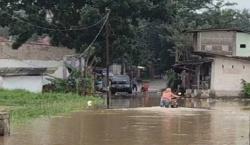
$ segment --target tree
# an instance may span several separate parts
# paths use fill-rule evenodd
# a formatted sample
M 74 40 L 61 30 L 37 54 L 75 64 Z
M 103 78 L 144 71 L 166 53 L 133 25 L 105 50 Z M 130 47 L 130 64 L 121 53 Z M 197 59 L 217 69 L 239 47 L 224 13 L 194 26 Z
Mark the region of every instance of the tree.
M 42 35 L 47 33 L 52 39 L 52 45 L 61 45 L 76 49 L 79 52 L 83 51 L 81 46 L 90 44 L 100 28 L 100 25 L 83 31 L 59 31 L 66 29 L 72 29 L 85 27 L 98 22 L 101 18 L 105 16 L 105 9 L 106 7 L 110 8 L 112 12 L 110 18 L 110 25 L 112 32 L 112 46 L 113 52 L 118 52 L 125 55 L 121 56 L 126 59 L 128 54 L 125 52 L 129 52 L 133 44 L 133 38 L 135 37 L 134 28 L 138 26 L 139 19 L 146 19 L 151 22 L 154 19 L 160 19 L 163 21 L 167 21 L 171 15 L 164 15 L 169 10 L 164 5 L 160 5 L 164 2 L 153 0 L 119 0 L 115 1 L 99 0 L 84 0 L 80 1 L 58 0 L 53 1 L 43 0 L 24 0 L 14 1 L 2 0 L 0 3 L 1 15 L 0 17 L 2 26 L 8 26 L 10 29 L 10 35 L 16 36 L 17 39 L 13 45 L 13 48 L 17 49 L 22 44 L 28 40 L 34 34 Z M 103 54 L 104 38 L 102 34 L 95 44 L 99 54 Z M 117 54 L 113 53 L 114 59 L 118 59 Z
M 51 41 L 53 45 L 64 46 L 75 49 L 79 52 L 83 52 L 92 41 L 98 32 L 105 19 L 105 7 L 111 9 L 111 14 L 109 18 L 109 25 L 111 32 L 111 52 L 113 62 L 126 63 L 130 65 L 146 65 L 152 63 L 160 63 L 160 71 L 167 69 L 174 63 L 174 57 L 176 49 L 180 49 L 184 53 L 190 45 L 186 43 L 188 38 L 184 31 L 202 28 L 223 28 L 236 27 L 245 30 L 250 30 L 249 11 L 240 11 L 229 9 L 224 9 L 232 3 L 226 3 L 222 0 L 194 0 L 190 1 L 184 0 L 95 0 L 14 0 L 0 0 L 0 25 L 9 27 L 9 33 L 16 38 L 13 48 L 17 49 L 21 45 L 35 35 L 49 35 L 52 39 Z M 96 56 L 104 60 L 105 47 L 105 32 L 102 32 L 94 44 Z M 78 29 L 76 32 L 71 29 Z M 104 66 L 104 63 L 99 64 Z

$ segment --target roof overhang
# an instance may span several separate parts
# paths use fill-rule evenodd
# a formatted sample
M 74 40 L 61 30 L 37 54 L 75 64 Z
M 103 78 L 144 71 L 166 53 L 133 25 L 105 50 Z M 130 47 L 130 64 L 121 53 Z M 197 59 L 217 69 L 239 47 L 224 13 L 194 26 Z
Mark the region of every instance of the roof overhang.
M 213 58 L 218 57 L 223 57 L 227 58 L 238 59 L 243 60 L 250 61 L 250 57 L 245 56 L 247 57 L 239 56 L 225 55 L 213 53 L 205 52 L 193 52 L 193 53 L 198 55 L 201 56 Z
M 250 32 L 243 31 L 239 29 L 235 28 L 221 29 L 212 28 L 208 29 L 204 29 L 190 30 L 184 31 L 187 33 L 192 33 L 205 32 L 209 32 L 220 31 L 224 31 L 231 32 L 229 31 L 235 32 L 239 32 L 248 33 Z
M 192 66 L 201 65 L 207 63 L 213 62 L 213 59 L 207 58 L 205 59 L 195 60 L 185 61 L 179 62 L 174 65 L 174 67 L 183 66 Z
M 47 68 L 24 68 L 18 67 L 20 68 L 0 68 L 0 76 L 39 76 L 44 74 L 45 72 L 46 74 Z

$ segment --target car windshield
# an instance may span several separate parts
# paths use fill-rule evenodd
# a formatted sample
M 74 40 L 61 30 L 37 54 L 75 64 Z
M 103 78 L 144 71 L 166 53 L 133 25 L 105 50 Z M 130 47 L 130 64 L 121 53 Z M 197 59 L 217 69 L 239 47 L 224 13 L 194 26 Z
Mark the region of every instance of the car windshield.
M 112 84 L 129 84 L 129 81 L 113 81 Z
M 129 84 L 130 80 L 128 76 L 124 75 L 125 76 L 120 75 L 122 76 L 116 76 L 112 77 L 112 78 L 111 81 L 112 79 L 112 84 Z

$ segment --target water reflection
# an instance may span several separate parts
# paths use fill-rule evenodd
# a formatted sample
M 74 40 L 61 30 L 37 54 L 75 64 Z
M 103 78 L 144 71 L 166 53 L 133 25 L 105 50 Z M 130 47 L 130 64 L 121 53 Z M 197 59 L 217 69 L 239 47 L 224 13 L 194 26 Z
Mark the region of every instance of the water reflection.
M 11 132 L 15 132 L 9 137 L 4 137 L 0 138 L 0 145 L 221 145 L 226 144 L 245 145 L 249 145 L 249 112 L 240 109 L 249 105 L 241 100 L 214 100 L 206 99 L 198 100 L 189 99 L 183 100 L 183 104 L 192 107 L 210 108 L 209 110 L 203 109 L 190 109 L 186 108 L 172 109 L 168 109 L 156 107 L 148 108 L 122 109 L 87 111 L 72 114 L 71 116 L 43 120 L 39 119 L 14 130 Z M 154 106 L 159 104 L 159 98 L 157 99 L 149 95 L 141 98 L 112 99 L 112 105 L 118 107 L 122 103 L 124 108 L 140 106 Z

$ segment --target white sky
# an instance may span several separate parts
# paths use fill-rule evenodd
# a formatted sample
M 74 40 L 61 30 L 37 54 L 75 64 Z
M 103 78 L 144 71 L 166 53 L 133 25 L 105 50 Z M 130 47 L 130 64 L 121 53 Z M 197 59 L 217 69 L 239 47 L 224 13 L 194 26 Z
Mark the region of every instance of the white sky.
M 239 4 L 236 6 L 233 7 L 237 9 L 242 9 L 240 10 L 245 9 L 249 9 L 250 11 L 250 0 L 226 0 L 224 1 L 235 2 Z

